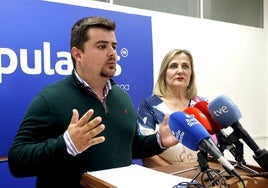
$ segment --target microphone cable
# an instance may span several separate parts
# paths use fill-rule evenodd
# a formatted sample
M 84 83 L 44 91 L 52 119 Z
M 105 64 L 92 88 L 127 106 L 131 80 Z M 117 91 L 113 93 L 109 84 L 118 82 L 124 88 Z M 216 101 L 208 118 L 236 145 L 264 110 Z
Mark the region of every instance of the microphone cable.
M 205 188 L 203 185 L 197 182 L 181 182 L 178 184 L 173 186 L 172 188 L 189 188 L 187 187 L 196 188 Z
M 220 171 L 216 169 L 212 169 L 208 168 L 207 170 L 198 172 L 198 173 L 195 177 L 191 182 L 181 182 L 176 185 L 175 185 L 171 188 L 211 188 L 215 186 L 216 185 L 220 188 L 228 188 L 230 187 L 225 176 L 222 175 Z M 241 183 L 243 188 L 246 188 L 246 185 L 240 175 L 238 178 Z M 200 174 L 201 176 L 201 181 L 200 183 L 196 181 L 196 179 Z M 265 176 L 268 174 L 266 173 L 261 173 L 260 176 Z M 229 175 L 228 178 L 236 177 L 238 176 L 233 176 Z M 251 176 L 253 176 L 252 174 Z M 209 180 L 209 184 L 208 182 Z
M 259 177 L 268 178 L 268 172 L 258 172 L 260 173 L 252 174 L 247 175 L 250 177 Z
M 205 188 L 213 187 L 217 185 L 220 188 L 228 188 L 229 186 L 227 182 L 225 177 L 221 174 L 219 170 L 215 170 L 208 168 L 210 169 L 208 169 L 201 174 L 201 182 L 204 187 L 205 185 Z M 210 181 L 209 184 L 208 184 L 205 182 Z M 211 178 L 212 177 L 214 178 Z
M 191 182 L 181 182 L 178 184 L 173 186 L 172 188 L 208 188 L 213 187 L 217 184 L 219 188 L 229 188 L 229 186 L 226 180 L 219 172 L 219 170 L 206 169 L 208 170 L 198 172 L 198 173 L 195 177 Z M 201 173 L 201 183 L 200 183 L 195 180 Z M 210 183 L 209 184 L 206 182 L 210 181 Z

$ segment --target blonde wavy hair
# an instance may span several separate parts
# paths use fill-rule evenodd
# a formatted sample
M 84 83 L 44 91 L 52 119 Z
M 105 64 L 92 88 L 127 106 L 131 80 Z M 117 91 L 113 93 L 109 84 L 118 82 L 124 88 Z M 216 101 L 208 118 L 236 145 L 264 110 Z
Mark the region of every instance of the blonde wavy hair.
M 193 58 L 191 54 L 188 50 L 177 49 L 173 49 L 167 53 L 163 59 L 161 64 L 157 81 L 153 90 L 153 93 L 158 96 L 162 97 L 167 95 L 166 73 L 169 64 L 174 57 L 175 55 L 182 54 L 182 53 L 188 56 L 190 61 L 191 69 L 192 70 L 189 85 L 187 86 L 186 95 L 187 99 L 191 99 L 195 97 L 197 94 L 197 88 L 195 80 L 195 74 L 194 67 Z

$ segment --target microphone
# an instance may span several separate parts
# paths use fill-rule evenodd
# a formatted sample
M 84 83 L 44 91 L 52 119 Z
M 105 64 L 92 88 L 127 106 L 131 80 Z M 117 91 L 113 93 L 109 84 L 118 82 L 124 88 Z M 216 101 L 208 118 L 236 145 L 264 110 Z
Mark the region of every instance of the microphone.
M 190 115 L 194 115 L 194 116 L 201 124 L 210 134 L 211 136 L 212 134 L 210 133 L 214 130 L 213 129 L 208 119 L 207 118 L 198 108 L 194 107 L 188 107 L 183 111 Z
M 201 124 L 194 116 L 194 115 L 187 114 L 186 112 L 182 112 L 178 111 L 171 114 L 170 113 L 169 120 L 169 127 L 173 134 L 178 140 L 180 142 L 184 145 L 190 149 L 195 151 L 199 150 L 205 152 L 207 152 L 211 155 L 226 169 L 229 174 L 232 174 L 239 177 L 238 173 L 236 172 L 234 168 L 229 161 L 225 158 L 221 152 L 214 143 L 211 138 L 211 137 L 207 131 Z
M 230 137 L 222 130 L 222 126 L 217 123 L 212 117 L 209 111 L 208 106 L 208 102 L 206 101 L 199 101 L 201 102 L 197 102 L 194 106 L 195 107 L 198 109 L 205 115 L 209 122 L 211 126 L 210 127 L 206 126 L 204 126 L 212 136 L 214 134 L 217 136 L 218 142 L 217 146 L 222 152 L 227 149 L 228 150 L 229 150 L 231 154 L 235 157 L 235 160 L 239 163 L 246 164 L 246 163 L 243 156 L 243 144 L 239 139 L 235 139 L 235 140 Z
M 254 153 L 253 157 L 263 170 L 268 171 L 268 152 L 264 149 L 260 149 L 253 139 L 248 133 L 242 126 L 238 120 L 242 117 L 241 113 L 237 106 L 226 96 L 225 95 L 221 95 L 219 96 L 209 103 L 208 108 L 211 115 L 214 120 L 224 128 L 231 126 L 234 130 L 232 134 L 230 135 L 239 139 L 243 139 L 244 141 L 250 148 Z
M 210 123 L 211 126 L 209 127 L 205 127 L 211 135 L 215 134 L 216 133 L 223 128 L 222 127 L 222 126 L 217 123 L 212 117 L 208 109 L 208 102 L 206 101 L 202 101 L 198 102 L 193 106 L 198 109 L 203 113 Z

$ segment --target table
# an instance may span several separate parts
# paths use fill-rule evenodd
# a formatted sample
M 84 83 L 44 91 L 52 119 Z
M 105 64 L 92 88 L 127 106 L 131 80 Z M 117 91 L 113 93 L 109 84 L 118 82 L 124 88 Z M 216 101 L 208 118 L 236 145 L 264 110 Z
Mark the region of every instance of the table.
M 104 181 L 89 174 L 85 174 L 87 173 L 83 174 L 81 180 L 80 179 L 80 184 L 85 188 L 116 188 L 116 187 L 109 183 Z
M 260 168 L 256 166 L 248 165 L 243 166 L 239 165 L 235 167 L 236 170 L 240 175 L 247 188 L 262 188 L 267 187 L 268 183 L 268 178 L 263 177 L 252 177 L 250 176 L 251 172 L 246 169 L 248 169 L 256 172 L 260 174 L 265 174 L 266 176 L 267 177 L 266 173 Z M 155 168 L 152 169 L 156 169 L 155 170 L 175 175 L 192 179 L 199 174 L 201 170 L 200 169 L 198 164 L 197 162 L 195 163 L 185 163 L 173 165 L 163 166 Z M 89 174 L 85 173 L 86 174 L 83 174 L 80 182 L 83 187 L 88 188 L 115 188 L 115 186 L 109 183 L 99 179 Z M 227 178 L 227 183 L 229 187 L 230 188 L 243 188 L 243 185 L 239 179 L 240 178 L 234 177 L 230 177 L 232 178 Z M 207 163 L 210 169 L 217 169 L 221 171 L 224 170 L 218 162 L 212 161 Z M 229 176 L 228 172 L 224 172 L 220 174 L 224 175 L 222 176 Z M 201 176 L 199 176 L 195 179 L 199 182 L 201 182 Z M 221 186 L 216 185 L 212 188 L 217 188 Z M 243 170 L 242 167 L 246 167 Z
M 4 156 L 0 156 L 0 162 L 6 162 L 8 159 L 8 157 Z
M 260 175 L 264 174 L 268 177 L 263 171 L 260 167 L 255 166 L 251 165 L 239 165 L 234 167 L 236 170 L 242 178 L 246 186 L 246 188 L 262 188 L 267 187 L 268 183 L 268 178 L 263 177 L 250 177 L 251 172 L 247 171 L 250 170 L 260 173 Z M 192 179 L 200 172 L 200 168 L 199 168 L 197 163 L 182 163 L 184 164 L 171 165 L 167 166 L 163 166 L 155 168 L 154 169 L 171 174 L 172 174 Z M 236 177 L 233 177 L 226 180 L 230 188 L 243 188 L 243 186 L 240 180 Z M 209 168 L 214 169 L 224 170 L 218 162 L 214 161 L 212 162 L 208 162 L 208 164 Z M 200 176 L 195 179 L 199 182 L 201 182 L 201 180 Z M 230 175 L 226 172 L 222 173 L 223 177 L 224 175 L 228 176 Z M 220 187 L 216 185 L 212 187 L 215 188 Z

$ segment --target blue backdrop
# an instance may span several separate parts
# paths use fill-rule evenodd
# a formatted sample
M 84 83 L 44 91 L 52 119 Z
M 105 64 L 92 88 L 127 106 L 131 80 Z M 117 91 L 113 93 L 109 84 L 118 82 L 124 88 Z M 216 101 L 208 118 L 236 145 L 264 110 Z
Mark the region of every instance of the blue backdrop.
M 0 157 L 6 156 L 26 109 L 30 102 L 43 87 L 64 77 L 70 73 L 72 69 L 72 65 L 69 50 L 69 38 L 71 28 L 76 21 L 82 17 L 89 16 L 104 16 L 116 21 L 117 25 L 118 55 L 120 59 L 118 63 L 117 72 L 114 78 L 121 87 L 129 93 L 132 98 L 136 109 L 141 99 L 151 94 L 153 82 L 153 74 L 151 18 L 149 17 L 96 9 L 85 7 L 67 5 L 36 0 L 1 0 L 0 3 L 0 104 L 1 111 L 0 118 Z M 6 162 L 0 162 L 0 187 L 19 188 L 29 187 L 34 187 L 35 177 L 21 178 L 14 178 L 10 173 Z
M 69 50 L 69 40 L 71 28 L 76 21 L 82 17 L 95 15 L 104 16 L 116 21 L 117 25 L 118 55 L 120 59 L 118 63 L 117 72 L 114 78 L 120 86 L 128 92 L 132 98 L 136 109 L 141 99 L 151 94 L 153 83 L 153 74 L 151 18 L 149 17 L 117 12 L 70 5 L 33 0 L 0 0 L 0 63 L 0 105 L 1 109 L 0 122 L 0 156 L 6 156 L 9 148 L 28 105 L 35 95 L 46 85 L 62 78 L 71 73 L 72 67 Z

